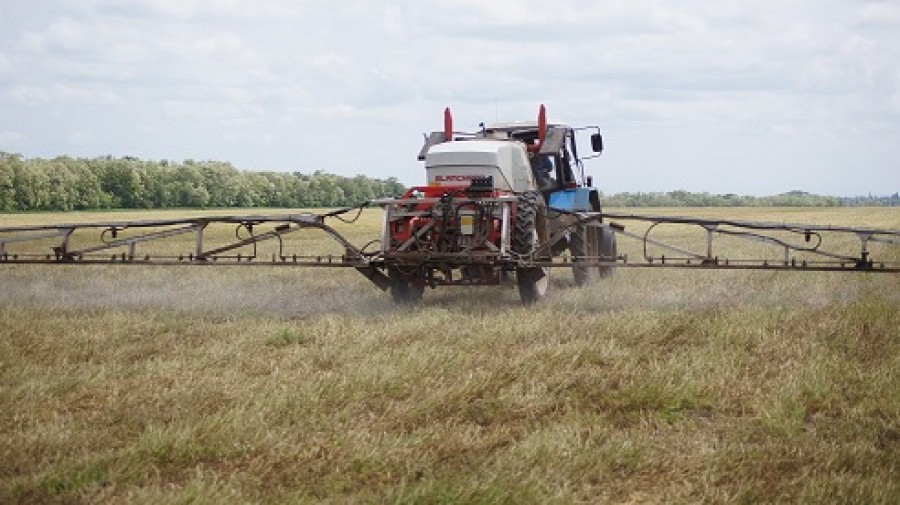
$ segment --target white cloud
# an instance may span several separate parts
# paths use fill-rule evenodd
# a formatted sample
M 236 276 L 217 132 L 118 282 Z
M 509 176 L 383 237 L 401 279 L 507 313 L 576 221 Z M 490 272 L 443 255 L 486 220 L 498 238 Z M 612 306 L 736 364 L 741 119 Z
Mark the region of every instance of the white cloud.
M 11 149 L 19 148 L 24 145 L 27 139 L 26 135 L 16 131 L 0 131 L 0 150 L 4 150 L 8 152 Z
M 244 168 L 320 169 L 398 177 L 407 183 L 420 182 L 422 173 L 414 159 L 422 131 L 439 127 L 442 107 L 452 105 L 461 127 L 473 128 L 482 120 L 532 118 L 539 103 L 547 103 L 554 118 L 605 126 L 609 151 L 594 170 L 612 191 L 676 188 L 741 192 L 743 188 L 725 187 L 742 170 L 770 175 L 740 181 L 765 193 L 785 189 L 782 175 L 798 168 L 829 192 L 864 191 L 900 185 L 892 160 L 900 158 L 898 107 L 900 92 L 900 9 L 894 3 L 835 0 L 683 2 L 558 0 L 551 7 L 526 1 L 444 0 L 424 3 L 411 0 L 342 2 L 153 0 L 50 0 L 37 4 L 19 1 L 8 15 L 10 29 L 0 33 L 0 100 L 4 105 L 0 131 L 19 131 L 29 139 L 30 155 L 57 155 L 71 134 L 83 154 L 144 153 L 153 158 L 225 158 Z M 864 162 L 872 175 L 848 188 L 844 172 Z
M 859 21 L 864 24 L 882 26 L 891 29 L 895 29 L 900 22 L 900 8 L 897 4 L 884 1 L 879 2 L 867 2 L 860 11 L 859 16 Z
M 4 54 L 0 53 L 0 75 L 5 74 L 12 74 L 14 70 L 14 66 L 10 58 Z
M 12 101 L 23 105 L 30 106 L 45 104 L 50 101 L 50 95 L 45 89 L 38 87 L 23 85 L 17 85 L 8 91 L 7 94 L 12 100 Z
M 53 86 L 53 92 L 58 102 L 65 105 L 75 105 L 95 107 L 102 107 L 123 105 L 124 101 L 117 93 L 109 89 L 102 87 L 90 87 L 58 84 Z
M 83 25 L 69 18 L 63 18 L 53 22 L 42 31 L 25 34 L 24 41 L 27 48 L 39 53 L 54 51 L 70 53 L 84 49 L 89 40 Z
M 82 130 L 78 130 L 69 133 L 66 138 L 69 143 L 75 146 L 82 146 L 91 144 L 95 144 L 97 140 L 97 136 L 93 133 L 88 131 Z

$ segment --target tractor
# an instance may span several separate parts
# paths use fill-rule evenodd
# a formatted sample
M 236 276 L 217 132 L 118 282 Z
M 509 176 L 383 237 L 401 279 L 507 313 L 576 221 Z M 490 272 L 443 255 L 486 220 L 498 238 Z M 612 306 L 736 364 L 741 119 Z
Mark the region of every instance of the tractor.
M 443 285 L 496 285 L 514 276 L 522 302 L 533 303 L 546 296 L 551 268 L 540 265 L 569 251 L 576 284 L 585 285 L 612 272 L 616 254 L 615 230 L 599 220 L 579 224 L 579 212 L 601 212 L 599 194 L 585 174 L 576 133 L 588 129 L 593 158 L 602 153 L 603 141 L 598 127 L 575 128 L 561 123 L 548 123 L 545 106 L 541 105 L 537 121 L 482 125 L 476 133 L 455 132 L 449 108 L 444 110 L 444 129 L 427 135 L 418 158 L 425 163 L 427 185 L 411 187 L 400 199 L 375 201 L 385 208 L 381 251 L 386 279 L 373 276 L 377 284 L 386 285 L 394 301 L 405 304 L 420 299 L 425 288 Z M 597 264 L 598 258 L 611 264 Z

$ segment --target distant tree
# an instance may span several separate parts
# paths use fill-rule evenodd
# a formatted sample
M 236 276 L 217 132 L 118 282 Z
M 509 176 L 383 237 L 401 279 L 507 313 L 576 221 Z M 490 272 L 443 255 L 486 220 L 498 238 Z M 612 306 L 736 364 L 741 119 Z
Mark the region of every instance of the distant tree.
M 46 203 L 46 209 L 62 210 L 66 211 L 73 210 L 76 197 L 77 185 L 77 176 L 71 173 L 65 159 L 58 158 L 49 162 L 45 168 L 47 176 L 48 188 L 48 199 Z
M 72 205 L 75 210 L 85 210 L 102 208 L 109 200 L 108 196 L 103 193 L 99 179 L 96 175 L 90 168 L 89 164 L 83 159 L 68 159 L 66 164 L 73 178 Z
M 189 165 L 186 161 L 185 165 L 176 168 L 174 172 L 174 179 L 168 184 L 170 196 L 175 198 L 168 207 L 205 207 L 209 201 L 209 192 L 205 187 L 203 174 L 200 167 L 195 163 L 191 162 Z
M 46 175 L 45 161 L 38 159 L 34 163 L 30 162 L 13 164 L 13 183 L 16 201 L 15 207 L 19 210 L 50 210 L 47 204 L 50 200 L 49 181 Z
M 107 158 L 100 166 L 102 167 L 99 177 L 101 189 L 111 197 L 112 207 L 123 208 L 139 208 L 143 198 L 144 186 L 138 164 L 132 160 Z
M 5 212 L 16 210 L 17 206 L 17 196 L 15 182 L 15 177 L 16 167 L 22 164 L 21 156 L 4 152 L 0 152 L 0 211 Z

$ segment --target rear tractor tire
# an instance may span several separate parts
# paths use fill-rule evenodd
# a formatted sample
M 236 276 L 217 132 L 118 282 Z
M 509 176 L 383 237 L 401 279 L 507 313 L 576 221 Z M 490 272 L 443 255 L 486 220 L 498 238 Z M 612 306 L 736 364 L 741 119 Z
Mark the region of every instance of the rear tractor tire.
M 612 227 L 604 225 L 596 229 L 599 233 L 599 242 L 600 256 L 609 261 L 614 261 L 617 257 L 617 251 L 616 236 Z M 613 264 L 606 266 L 599 266 L 598 269 L 599 276 L 604 278 L 612 276 L 615 272 L 616 268 Z
M 575 230 L 570 233 L 569 242 L 569 248 L 573 263 L 573 274 L 576 285 L 580 287 L 587 286 L 596 281 L 600 275 L 599 269 L 596 267 L 579 265 L 579 264 L 594 261 L 599 252 L 599 240 L 597 228 L 593 226 L 579 225 Z
M 570 234 L 569 248 L 573 261 L 573 275 L 577 286 L 588 286 L 599 278 L 604 278 L 613 275 L 616 267 L 612 265 L 590 266 L 580 266 L 579 263 L 592 262 L 600 258 L 607 261 L 614 261 L 617 256 L 617 249 L 615 232 L 609 226 L 603 225 L 599 226 L 580 226 Z
M 546 239 L 541 235 L 546 235 L 546 215 L 541 195 L 536 192 L 528 192 L 519 196 L 516 208 L 514 233 L 513 238 L 513 251 L 521 256 L 530 257 L 540 246 L 541 241 Z M 528 266 L 521 266 L 516 268 L 516 280 L 521 301 L 526 305 L 541 301 L 546 295 L 549 287 L 550 269 L 546 267 Z

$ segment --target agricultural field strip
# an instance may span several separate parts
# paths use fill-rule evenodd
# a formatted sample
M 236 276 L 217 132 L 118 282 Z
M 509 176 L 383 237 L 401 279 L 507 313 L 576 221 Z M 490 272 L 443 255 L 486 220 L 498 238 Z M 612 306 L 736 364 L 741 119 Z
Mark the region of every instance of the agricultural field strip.
M 536 307 L 522 307 L 510 286 L 429 290 L 416 310 L 398 307 L 354 271 L 301 269 L 171 269 L 163 267 L 0 265 L 0 492 L 0 502 L 387 502 L 757 502 L 761 501 L 894 503 L 900 494 L 900 334 L 900 281 L 895 274 L 784 272 L 622 270 L 592 287 L 577 289 L 567 271 L 554 272 L 552 296 Z M 693 209 L 691 213 L 745 219 L 899 228 L 900 214 L 894 209 Z M 2 224 L 97 218 L 66 215 L 3 215 Z M 366 212 L 352 235 L 362 242 L 378 232 L 379 216 Z M 164 213 L 117 215 L 125 219 L 171 215 Z

